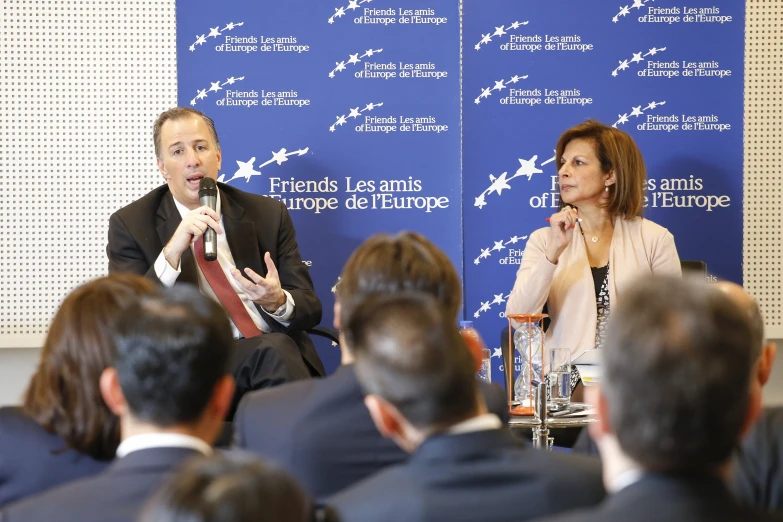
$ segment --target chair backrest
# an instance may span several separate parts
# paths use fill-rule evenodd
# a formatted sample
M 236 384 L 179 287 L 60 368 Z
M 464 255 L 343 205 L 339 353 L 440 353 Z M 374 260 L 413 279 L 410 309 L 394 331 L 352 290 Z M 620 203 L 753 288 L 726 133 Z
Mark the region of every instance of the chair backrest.
M 696 272 L 702 275 L 707 275 L 707 266 L 705 262 L 700 260 L 681 260 L 680 262 L 682 271 L 683 273 L 692 272 Z

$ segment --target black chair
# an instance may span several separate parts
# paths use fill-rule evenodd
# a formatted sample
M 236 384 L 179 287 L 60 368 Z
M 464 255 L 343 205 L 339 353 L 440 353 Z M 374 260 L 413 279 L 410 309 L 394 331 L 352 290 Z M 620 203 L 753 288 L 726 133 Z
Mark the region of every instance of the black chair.
M 680 263 L 683 274 L 699 274 L 705 276 L 707 275 L 707 266 L 704 261 L 696 260 L 681 260 Z

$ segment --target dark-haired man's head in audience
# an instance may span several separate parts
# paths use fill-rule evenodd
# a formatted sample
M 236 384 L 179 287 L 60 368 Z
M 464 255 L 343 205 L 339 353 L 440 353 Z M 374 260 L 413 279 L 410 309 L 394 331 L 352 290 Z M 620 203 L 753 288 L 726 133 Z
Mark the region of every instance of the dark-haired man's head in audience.
M 425 293 L 436 298 L 445 315 L 456 323 L 460 308 L 462 292 L 460 280 L 455 268 L 444 252 L 422 235 L 414 232 L 402 232 L 396 235 L 377 234 L 362 243 L 352 254 L 344 266 L 335 296 L 334 317 L 335 327 L 342 331 L 347 323 L 366 298 L 374 294 L 413 291 Z M 350 344 L 343 336 L 340 343 L 344 363 L 353 361 Z
M 244 453 L 194 457 L 169 478 L 148 502 L 138 522 L 305 522 L 311 519 L 312 506 L 308 497 L 290 476 L 281 470 Z
M 88 478 L 69 483 L 11 506 L 3 513 L 5 521 L 126 521 L 133 520 L 146 498 L 173 469 L 191 456 L 211 453 L 211 444 L 219 432 L 233 393 L 233 380 L 226 368 L 233 339 L 228 319 L 220 306 L 189 285 L 181 285 L 141 298 L 127 309 L 115 326 L 112 363 L 100 376 L 100 391 L 109 408 L 120 418 L 121 443 L 117 449 L 117 460 L 101 473 Z
M 355 353 L 357 375 L 366 394 L 365 403 L 378 429 L 383 435 L 392 439 L 404 450 L 412 453 L 430 435 L 446 432 L 454 425 L 487 414 L 486 407 L 477 394 L 477 385 L 471 356 L 456 327 L 439 308 L 435 299 L 425 295 L 413 293 L 399 296 L 373 297 L 354 312 L 346 329 L 346 338 Z M 499 428 L 500 424 L 495 417 L 492 422 Z
M 732 452 L 758 415 L 761 403 L 760 388 L 756 385 L 755 364 L 761 343 L 746 312 L 727 294 L 699 280 L 657 277 L 641 280 L 631 288 L 613 310 L 604 347 L 603 376 L 600 389 L 592 394 L 600 419 L 589 428 L 602 456 L 605 486 L 613 498 L 596 510 L 555 520 L 584 521 L 602 520 L 679 521 L 767 520 L 745 509 L 731 499 L 725 484 Z
M 592 460 L 534 450 L 510 434 L 497 416 L 488 412 L 478 393 L 472 356 L 460 335 L 453 318 L 440 307 L 435 297 L 419 293 L 405 292 L 396 294 L 377 294 L 367 298 L 353 311 L 345 329 L 345 337 L 353 351 L 357 376 L 366 395 L 365 402 L 379 431 L 413 455 L 406 463 L 384 469 L 333 497 L 330 501 L 344 522 L 372 520 L 381 512 L 385 521 L 469 521 L 522 520 L 597 503 L 603 495 L 598 464 Z
M 120 440 L 119 421 L 102 400 L 98 385 L 101 374 L 111 363 L 114 326 L 118 319 L 139 296 L 152 293 L 156 287 L 150 280 L 134 275 L 118 273 L 90 281 L 71 292 L 63 301 L 51 322 L 40 356 L 40 360 L 24 395 L 21 409 L 9 407 L 0 409 L 0 448 L 5 448 L 0 467 L 0 506 L 65 482 L 100 472 L 113 457 Z

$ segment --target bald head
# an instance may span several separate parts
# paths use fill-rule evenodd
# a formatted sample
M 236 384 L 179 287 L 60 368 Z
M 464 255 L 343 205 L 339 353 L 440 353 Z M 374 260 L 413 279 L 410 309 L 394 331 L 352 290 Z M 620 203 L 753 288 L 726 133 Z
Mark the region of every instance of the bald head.
M 713 284 L 714 288 L 720 291 L 728 297 L 734 304 L 748 315 L 752 327 L 753 343 L 753 351 L 752 355 L 754 361 L 758 360 L 761 355 L 765 343 L 764 328 L 764 321 L 759 307 L 755 299 L 746 292 L 743 287 L 735 283 L 728 281 L 720 281 Z

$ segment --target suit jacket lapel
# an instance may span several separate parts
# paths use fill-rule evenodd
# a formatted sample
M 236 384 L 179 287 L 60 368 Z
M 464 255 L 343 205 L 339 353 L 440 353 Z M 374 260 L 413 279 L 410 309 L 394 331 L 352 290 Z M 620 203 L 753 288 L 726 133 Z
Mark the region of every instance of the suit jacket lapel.
M 225 191 L 220 191 L 221 211 L 227 240 L 237 268 L 245 277 L 244 268 L 249 267 L 261 276 L 266 276 L 266 267 L 263 262 L 259 246 L 254 222 L 248 219 L 244 219 L 245 209 L 229 197 Z
M 161 248 L 166 245 L 182 221 L 180 214 L 176 207 L 173 197 L 169 191 L 163 198 L 157 212 L 159 219 L 159 224 L 156 229 L 161 242 Z M 191 249 L 187 249 L 181 256 L 181 272 L 178 281 L 194 284 L 198 284 L 196 265 Z

